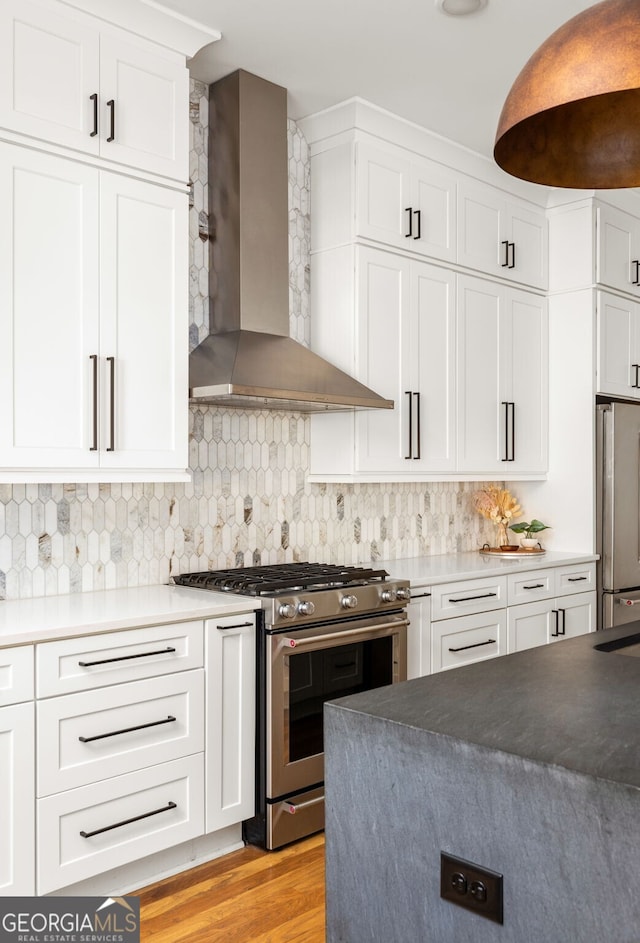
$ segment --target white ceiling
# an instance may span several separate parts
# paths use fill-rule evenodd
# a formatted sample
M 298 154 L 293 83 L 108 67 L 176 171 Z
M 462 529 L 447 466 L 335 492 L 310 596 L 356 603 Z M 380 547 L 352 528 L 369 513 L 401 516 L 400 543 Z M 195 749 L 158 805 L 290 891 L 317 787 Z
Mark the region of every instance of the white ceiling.
M 190 65 L 193 76 L 209 83 L 240 67 L 289 89 L 289 116 L 298 119 L 356 95 L 490 157 L 499 114 L 511 84 L 533 51 L 561 24 L 592 4 L 591 0 L 491 0 L 483 11 L 463 18 L 444 15 L 437 7 L 435 0 L 160 0 L 159 4 L 222 32 L 222 39 L 199 52 Z

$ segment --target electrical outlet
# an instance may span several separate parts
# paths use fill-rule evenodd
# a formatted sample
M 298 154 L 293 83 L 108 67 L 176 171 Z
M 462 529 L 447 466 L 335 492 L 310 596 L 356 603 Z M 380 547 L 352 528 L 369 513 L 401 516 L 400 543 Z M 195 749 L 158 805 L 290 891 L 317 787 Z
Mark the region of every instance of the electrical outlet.
M 441 851 L 441 881 L 440 894 L 441 898 L 470 910 L 498 923 L 503 924 L 503 875 Z

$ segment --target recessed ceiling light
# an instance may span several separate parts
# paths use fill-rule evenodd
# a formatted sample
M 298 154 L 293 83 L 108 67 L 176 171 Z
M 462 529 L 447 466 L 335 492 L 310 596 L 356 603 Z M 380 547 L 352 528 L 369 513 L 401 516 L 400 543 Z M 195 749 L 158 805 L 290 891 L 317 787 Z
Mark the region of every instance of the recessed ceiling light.
M 454 16 L 460 16 L 475 13 L 487 6 L 488 0 L 436 0 L 436 5 L 440 10 L 446 14 Z

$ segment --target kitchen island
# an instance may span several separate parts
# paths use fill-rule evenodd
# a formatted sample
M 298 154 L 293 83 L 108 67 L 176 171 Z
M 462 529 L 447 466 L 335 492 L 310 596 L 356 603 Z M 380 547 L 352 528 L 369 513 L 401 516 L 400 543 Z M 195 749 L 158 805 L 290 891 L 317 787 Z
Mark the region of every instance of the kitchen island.
M 405 943 L 409 941 L 543 943 L 638 943 L 640 939 L 640 896 L 637 891 L 640 857 L 640 658 L 631 656 L 631 648 L 605 652 L 595 647 L 640 633 L 640 622 L 464 667 L 335 701 L 325 706 L 327 906 L 327 943 Z M 465 907 L 441 898 L 441 856 L 443 852 L 503 876 L 503 924 L 473 910 L 472 873 L 457 880 Z

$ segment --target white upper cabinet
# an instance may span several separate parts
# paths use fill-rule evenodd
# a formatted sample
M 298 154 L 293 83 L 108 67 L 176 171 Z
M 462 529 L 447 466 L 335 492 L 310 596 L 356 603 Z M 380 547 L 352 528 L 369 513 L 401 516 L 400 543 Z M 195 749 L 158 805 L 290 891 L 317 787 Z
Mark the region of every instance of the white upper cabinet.
M 151 173 L 187 182 L 188 174 L 188 72 L 183 57 L 110 26 L 96 27 L 98 22 L 78 11 L 63 12 L 68 8 L 27 0 L 5 0 L 0 7 L 0 127 Z
M 20 480 L 41 480 L 80 480 L 100 469 L 100 480 L 119 480 L 143 472 L 150 480 L 187 475 L 187 310 L 184 302 L 187 292 L 188 211 L 186 194 L 15 145 L 0 143 L 0 189 L 4 211 L 0 218 L 0 299 L 5 316 L 0 320 L 0 464 L 4 480 L 11 480 L 11 469 L 20 470 Z
M 597 392 L 627 398 L 640 399 L 640 302 L 607 292 L 597 291 Z
M 488 185 L 461 178 L 458 189 L 458 263 L 493 276 L 504 278 L 540 289 L 546 288 L 548 280 L 548 229 L 545 211 L 516 198 L 507 198 L 506 194 Z
M 360 342 L 358 361 L 363 369 L 363 382 L 395 402 L 395 410 L 367 410 L 356 415 L 356 471 L 396 472 L 402 476 L 435 471 L 452 471 L 455 466 L 455 274 L 447 270 L 385 252 L 362 248 L 357 253 L 359 314 L 357 332 Z
M 606 204 L 598 204 L 596 208 L 596 278 L 597 282 L 608 287 L 629 293 L 640 295 L 640 219 Z
M 470 472 L 484 472 L 505 479 L 520 475 L 545 473 L 547 466 L 548 405 L 548 330 L 546 300 L 539 296 L 476 277 L 458 276 L 457 361 L 458 395 L 458 470 Z
M 447 261 L 455 261 L 456 251 L 456 177 L 451 171 L 435 162 L 398 151 L 385 151 L 366 142 L 357 142 L 356 147 L 356 178 L 355 231 L 357 236 L 377 241 L 399 249 Z

